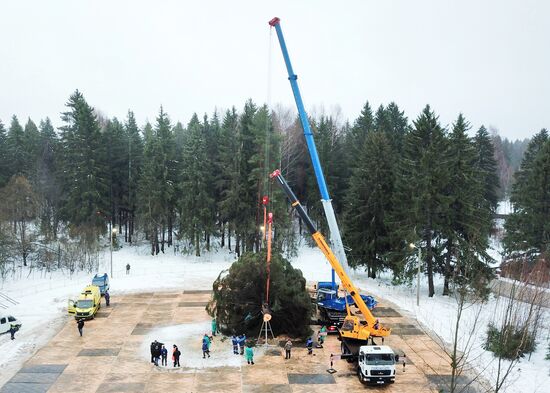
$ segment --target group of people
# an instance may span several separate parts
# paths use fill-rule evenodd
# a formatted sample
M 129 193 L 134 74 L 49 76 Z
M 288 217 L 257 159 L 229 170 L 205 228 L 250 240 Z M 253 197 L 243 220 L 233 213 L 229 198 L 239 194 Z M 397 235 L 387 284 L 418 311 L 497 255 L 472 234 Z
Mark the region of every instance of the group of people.
M 248 364 L 254 365 L 254 359 L 253 361 L 254 353 L 252 345 L 246 343 L 246 337 L 245 333 L 237 336 L 233 335 L 232 337 L 232 341 L 233 353 L 238 355 L 239 354 L 244 356 Z
M 233 335 L 231 341 L 232 341 L 233 351 L 234 354 L 238 354 L 243 355 L 246 341 L 246 335 L 242 334 L 237 336 Z
M 167 361 L 168 351 L 164 344 L 156 340 L 151 343 L 150 347 L 151 355 L 151 363 L 155 363 L 155 366 L 159 366 L 159 359 L 162 366 L 167 366 Z M 174 343 L 173 347 L 172 354 L 173 367 L 180 367 L 180 363 L 179 361 L 181 354 L 178 347 Z

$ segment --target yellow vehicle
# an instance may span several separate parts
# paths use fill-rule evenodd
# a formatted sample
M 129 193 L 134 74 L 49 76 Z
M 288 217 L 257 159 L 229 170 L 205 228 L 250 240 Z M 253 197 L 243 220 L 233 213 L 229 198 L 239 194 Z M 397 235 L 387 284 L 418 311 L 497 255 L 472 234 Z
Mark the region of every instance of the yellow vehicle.
M 80 295 L 77 301 L 73 303 L 75 319 L 93 319 L 95 315 L 100 308 L 100 304 L 101 296 L 99 287 L 94 285 L 90 285 L 85 287 L 83 291 Z M 69 301 L 69 305 L 68 310 L 71 314 L 71 301 Z

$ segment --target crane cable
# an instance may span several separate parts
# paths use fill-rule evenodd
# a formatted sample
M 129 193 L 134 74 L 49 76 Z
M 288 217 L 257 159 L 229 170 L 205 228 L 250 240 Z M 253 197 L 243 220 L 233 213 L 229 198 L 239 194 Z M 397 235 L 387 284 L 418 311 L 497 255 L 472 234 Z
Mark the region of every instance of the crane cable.
M 271 102 L 271 88 L 272 58 L 272 42 L 273 40 L 272 27 L 270 27 L 269 32 L 268 58 L 267 73 L 267 87 L 266 110 L 265 132 L 264 183 L 264 197 L 263 201 L 264 211 L 264 234 L 263 241 L 267 241 L 267 252 L 266 271 L 267 275 L 266 280 L 266 292 L 265 303 L 266 307 L 269 307 L 270 275 L 271 251 L 271 239 L 273 214 L 269 212 L 266 217 L 268 203 L 271 196 L 272 188 L 272 182 L 269 181 L 269 176 L 270 170 L 269 165 L 270 161 L 269 157 L 270 151 L 270 130 L 271 116 L 270 112 Z

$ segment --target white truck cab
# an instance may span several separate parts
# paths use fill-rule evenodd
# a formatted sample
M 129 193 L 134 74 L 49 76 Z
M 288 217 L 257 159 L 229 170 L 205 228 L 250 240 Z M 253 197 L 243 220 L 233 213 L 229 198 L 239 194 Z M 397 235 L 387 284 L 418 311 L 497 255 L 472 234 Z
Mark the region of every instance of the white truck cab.
M 379 346 L 375 345 L 373 346 L 361 346 L 359 350 L 357 373 L 360 381 L 364 384 L 380 384 L 393 383 L 395 379 L 396 369 L 396 356 L 390 346 Z

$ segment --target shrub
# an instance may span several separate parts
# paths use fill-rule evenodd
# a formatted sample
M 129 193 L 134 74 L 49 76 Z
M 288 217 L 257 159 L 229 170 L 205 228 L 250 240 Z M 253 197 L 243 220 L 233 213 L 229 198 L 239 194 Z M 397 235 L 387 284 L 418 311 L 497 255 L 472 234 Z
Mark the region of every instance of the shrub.
M 527 329 L 520 329 L 510 324 L 503 326 L 501 330 L 493 324 L 491 322 L 488 326 L 486 343 L 484 345 L 484 349 L 493 352 L 494 356 L 512 360 L 534 351 L 536 345 L 534 337 Z

